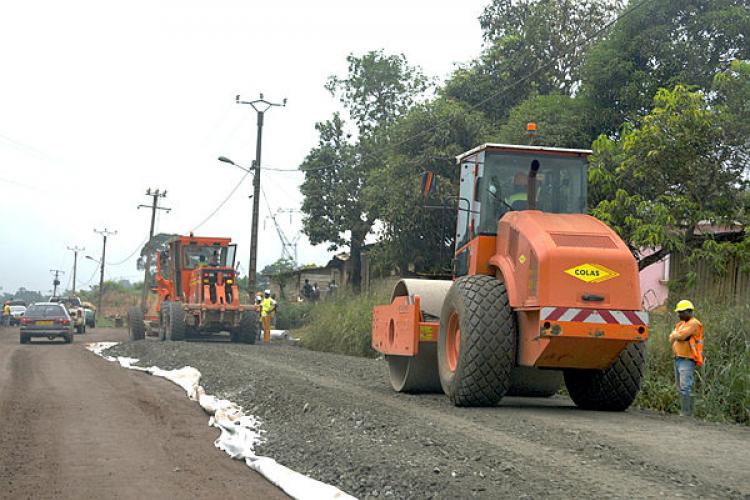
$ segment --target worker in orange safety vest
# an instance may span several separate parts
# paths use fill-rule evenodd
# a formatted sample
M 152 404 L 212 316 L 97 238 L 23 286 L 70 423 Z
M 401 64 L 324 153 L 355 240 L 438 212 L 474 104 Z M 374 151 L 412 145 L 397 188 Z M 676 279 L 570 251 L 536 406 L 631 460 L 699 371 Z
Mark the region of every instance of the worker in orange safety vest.
M 692 393 L 695 368 L 703 365 L 703 325 L 694 315 L 694 306 L 690 300 L 680 300 L 675 309 L 680 319 L 669 336 L 674 357 L 675 375 L 676 385 L 681 397 L 681 416 L 692 416 L 693 410 L 693 397 Z

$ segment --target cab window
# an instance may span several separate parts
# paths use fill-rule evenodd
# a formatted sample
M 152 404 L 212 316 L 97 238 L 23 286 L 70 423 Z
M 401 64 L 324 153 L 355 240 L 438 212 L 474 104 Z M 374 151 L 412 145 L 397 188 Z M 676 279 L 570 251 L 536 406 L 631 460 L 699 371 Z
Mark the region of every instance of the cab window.
M 507 211 L 528 209 L 528 194 L 529 172 L 531 164 L 536 159 L 541 165 L 536 178 L 536 210 L 552 213 L 584 213 L 586 206 L 586 186 L 587 164 L 584 156 L 556 156 L 528 153 L 488 153 L 485 157 L 484 171 L 479 193 L 481 212 L 479 227 L 479 234 L 495 235 L 497 230 L 497 222 Z

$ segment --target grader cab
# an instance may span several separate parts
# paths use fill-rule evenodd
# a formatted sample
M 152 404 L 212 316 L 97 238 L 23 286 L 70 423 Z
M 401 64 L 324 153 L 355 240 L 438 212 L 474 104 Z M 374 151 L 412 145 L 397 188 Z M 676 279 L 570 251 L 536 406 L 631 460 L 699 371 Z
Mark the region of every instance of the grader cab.
M 586 214 L 588 150 L 485 144 L 457 157 L 460 182 L 452 280 L 403 279 L 394 287 L 391 304 L 374 308 L 371 344 L 388 360 L 391 384 L 396 391 L 429 392 L 442 390 L 457 406 L 492 406 L 507 395 L 552 396 L 564 381 L 571 397 L 580 408 L 617 411 L 628 409 L 639 391 L 643 374 L 649 315 L 640 308 L 639 272 L 634 256 L 616 233 L 602 222 Z M 434 175 L 423 175 L 423 193 L 430 193 Z
M 254 343 L 258 327 L 257 313 L 254 305 L 241 305 L 236 272 L 234 267 L 236 247 L 229 238 L 196 237 L 192 234 L 188 236 L 158 235 L 145 247 L 143 254 L 152 254 L 148 262 L 153 262 L 151 289 L 153 298 L 144 308 L 132 307 L 127 315 L 131 340 L 141 340 L 147 335 L 158 336 L 160 340 L 182 340 L 191 335 L 228 331 L 232 342 Z

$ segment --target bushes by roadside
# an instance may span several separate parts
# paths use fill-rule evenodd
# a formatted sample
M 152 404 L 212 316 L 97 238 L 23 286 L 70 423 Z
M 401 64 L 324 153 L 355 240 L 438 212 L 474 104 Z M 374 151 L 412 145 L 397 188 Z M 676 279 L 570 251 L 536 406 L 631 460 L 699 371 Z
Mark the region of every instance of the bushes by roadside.
M 310 314 L 314 306 L 312 302 L 279 302 L 278 311 L 276 319 L 275 328 L 285 330 L 290 330 L 299 328 L 305 325 L 310 319 Z
M 309 349 L 363 357 L 376 357 L 378 353 L 371 348 L 371 330 L 372 310 L 375 305 L 389 303 L 392 289 L 392 282 L 382 282 L 374 286 L 372 292 L 359 295 L 344 292 L 340 292 L 335 300 L 324 301 L 314 304 L 310 310 L 307 324 L 294 333 L 300 338 L 304 347 Z
M 697 315 L 705 327 L 705 365 L 696 371 L 694 416 L 707 420 L 750 424 L 750 304 L 731 305 L 721 304 L 698 304 Z M 379 283 L 372 293 L 357 296 L 342 292 L 335 301 L 326 301 L 315 304 L 290 304 L 280 311 L 279 322 L 286 313 L 289 326 L 283 328 L 296 328 L 295 335 L 301 338 L 303 346 L 310 349 L 364 357 L 374 357 L 378 355 L 371 347 L 371 322 L 373 305 L 389 303 L 393 282 Z M 667 413 L 678 413 L 680 406 L 674 380 L 672 351 L 667 338 L 677 320 L 673 313 L 652 313 L 651 333 L 648 343 L 647 369 L 642 389 L 635 403 L 639 407 Z
M 704 343 L 705 365 L 696 370 L 694 413 L 696 417 L 714 421 L 727 421 L 750 425 L 750 324 L 750 305 L 696 304 L 698 317 L 704 325 Z M 672 351 L 667 338 L 676 321 L 674 314 L 663 313 L 652 315 L 651 333 L 648 344 L 647 372 L 642 389 L 636 401 L 638 406 L 663 412 L 674 413 L 679 411 L 679 402 L 674 379 Z

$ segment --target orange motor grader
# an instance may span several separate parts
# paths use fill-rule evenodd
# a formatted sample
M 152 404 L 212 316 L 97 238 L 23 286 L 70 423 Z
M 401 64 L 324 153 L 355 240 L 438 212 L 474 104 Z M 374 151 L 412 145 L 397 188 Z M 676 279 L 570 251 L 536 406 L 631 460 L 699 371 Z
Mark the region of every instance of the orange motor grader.
M 574 403 L 585 409 L 621 411 L 629 407 L 640 389 L 645 359 L 645 341 L 648 336 L 648 314 L 641 310 L 638 266 L 632 253 L 612 229 L 586 213 L 588 150 L 494 144 L 484 144 L 457 157 L 460 182 L 452 280 L 403 279 L 395 285 L 390 305 L 375 306 L 372 324 L 372 347 L 386 356 L 393 389 L 405 392 L 444 392 L 456 406 L 492 406 L 506 396 L 551 396 L 557 392 L 563 380 Z M 433 176 L 430 171 L 423 175 L 423 193 L 432 192 Z
M 259 328 L 255 305 L 241 305 L 236 273 L 234 266 L 236 247 L 229 238 L 219 238 L 167 235 L 160 234 L 155 236 L 145 247 L 141 257 L 152 255 L 148 262 L 155 262 L 151 285 L 153 297 L 144 308 L 132 307 L 128 313 L 129 336 L 131 340 L 142 340 L 147 333 L 162 340 L 182 340 L 191 335 L 228 331 L 232 342 L 254 343 Z

